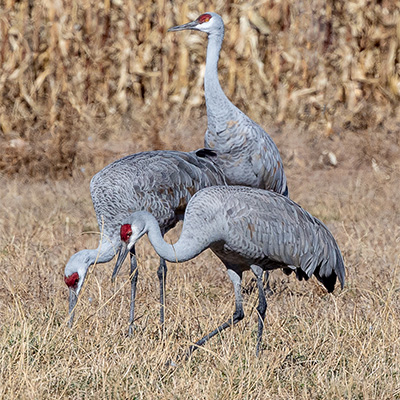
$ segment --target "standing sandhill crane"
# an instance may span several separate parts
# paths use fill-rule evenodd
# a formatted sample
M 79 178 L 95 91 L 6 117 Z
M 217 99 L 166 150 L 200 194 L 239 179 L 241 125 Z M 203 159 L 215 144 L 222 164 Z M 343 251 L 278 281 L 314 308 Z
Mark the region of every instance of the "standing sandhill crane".
M 65 282 L 69 288 L 69 299 L 70 325 L 72 325 L 75 306 L 89 267 L 94 264 L 108 262 L 114 257 L 121 245 L 119 232 L 121 224 L 129 215 L 136 211 L 145 210 L 152 213 L 163 234 L 175 226 L 178 220 L 182 219 L 185 208 L 192 195 L 200 189 L 208 186 L 225 184 L 225 177 L 214 163 L 215 153 L 209 150 L 202 149 L 195 152 L 188 153 L 175 151 L 152 151 L 135 154 L 125 157 L 110 164 L 104 168 L 93 177 L 90 183 L 90 191 L 101 235 L 100 243 L 97 249 L 80 251 L 72 256 L 65 267 Z M 132 334 L 133 327 L 136 286 L 138 274 L 134 246 L 131 246 L 131 300 L 129 334 Z M 164 289 L 167 270 L 165 260 L 161 258 L 157 273 L 160 281 L 160 322 L 164 323 Z M 113 274 L 115 278 L 121 264 L 119 262 Z
M 205 147 L 217 151 L 219 155 L 219 161 L 227 179 L 227 183 L 233 185 L 242 185 L 272 190 L 287 196 L 288 192 L 286 177 L 283 168 L 283 164 L 278 149 L 270 136 L 257 124 L 235 106 L 231 102 L 226 96 L 219 83 L 217 66 L 224 35 L 224 24 L 222 19 L 218 14 L 210 12 L 201 15 L 194 21 L 168 29 L 168 31 L 197 30 L 208 34 L 208 43 L 204 84 L 208 123 L 205 139 Z
M 129 217 L 128 223 L 121 226 L 121 236 L 122 244 L 120 261 L 122 260 L 140 237 L 147 233 L 151 243 L 160 257 L 171 262 L 182 262 L 193 258 L 209 247 L 224 263 L 234 287 L 235 299 L 235 309 L 233 317 L 205 336 L 189 348 L 188 355 L 219 332 L 244 318 L 241 289 L 242 272 L 251 269 L 256 276 L 259 293 L 257 351 L 259 353 L 266 309 L 267 305 L 262 282 L 262 273 L 266 270 L 281 268 L 287 273 L 295 269 L 298 280 L 308 280 L 313 273 L 329 292 L 333 292 L 337 276 L 343 289 L 345 277 L 345 270 L 341 253 L 333 236 L 324 224 L 285 196 L 270 191 L 240 186 L 216 186 L 203 189 L 194 195 L 186 208 L 181 236 L 174 246 L 165 242 L 160 232 L 156 219 L 149 212 L 136 212 Z
M 240 110 L 227 98 L 220 85 L 218 77 L 218 62 L 224 35 L 224 23 L 221 17 L 213 12 L 205 12 L 194 21 L 178 26 L 172 27 L 167 31 L 196 30 L 208 33 L 208 42 L 204 86 L 208 123 L 205 139 L 205 147 L 216 150 L 219 154 L 218 162 L 224 172 L 228 184 L 235 185 L 242 185 L 271 190 L 289 197 L 287 182 L 280 154 L 277 147 L 271 137 L 256 123 Z M 268 282 L 268 275 L 266 271 L 266 279 Z

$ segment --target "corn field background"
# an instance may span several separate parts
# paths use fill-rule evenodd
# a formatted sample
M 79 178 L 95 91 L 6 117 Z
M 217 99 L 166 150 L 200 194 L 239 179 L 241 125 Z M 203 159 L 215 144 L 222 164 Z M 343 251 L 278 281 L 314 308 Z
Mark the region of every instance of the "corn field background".
M 172 120 L 172 128 L 197 113 L 204 114 L 203 80 L 206 36 L 201 34 L 175 34 L 166 32 L 168 27 L 196 18 L 202 11 L 215 10 L 224 17 L 226 32 L 220 63 L 220 74 L 224 89 L 232 101 L 257 121 L 272 120 L 276 126 L 294 121 L 302 128 L 315 127 L 318 136 L 329 137 L 347 130 L 360 132 L 368 128 L 386 127 L 388 120 L 399 114 L 400 84 L 400 1 L 345 1 L 315 0 L 311 1 L 207 2 L 170 2 L 162 0 L 152 2 L 92 1 L 2 1 L 0 12 L 0 135 L 1 145 L 0 170 L 10 174 L 21 171 L 34 175 L 48 173 L 53 177 L 69 175 L 85 158 L 77 143 L 91 135 L 95 141 L 111 139 L 114 133 L 128 133 L 133 140 L 143 140 L 147 147 L 162 148 L 169 145 L 163 127 Z
M 176 399 L 400 399 L 400 0 L 334 0 L 187 1 L 0 0 L 0 398 L 81 399 L 85 398 Z M 262 355 L 255 358 L 257 291 L 249 273 L 244 280 L 245 320 L 217 336 L 189 360 L 172 369 L 165 364 L 183 354 L 188 346 L 233 314 L 234 294 L 224 267 L 209 250 L 187 263 L 168 265 L 165 328 L 159 327 L 158 280 L 156 274 L 158 258 L 145 238 L 138 243 L 139 277 L 134 336 L 127 338 L 129 287 L 128 266 L 114 285 L 110 282 L 113 262 L 92 268 L 78 305 L 74 329 L 67 328 L 67 290 L 63 280 L 64 267 L 70 256 L 78 250 L 97 247 L 99 233 L 88 188 L 91 176 L 112 161 L 135 152 L 157 149 L 191 150 L 202 147 L 207 123 L 203 87 L 207 36 L 198 32 L 166 32 L 169 27 L 193 20 L 204 11 L 217 11 L 225 20 L 225 37 L 219 64 L 220 82 L 229 99 L 271 134 L 283 157 L 291 198 L 329 226 L 342 251 L 347 269 L 346 287 L 329 296 L 314 279 L 302 283 L 275 270 L 271 275 L 273 295 L 269 296 Z M 179 226 L 166 236 L 173 243 L 179 235 Z

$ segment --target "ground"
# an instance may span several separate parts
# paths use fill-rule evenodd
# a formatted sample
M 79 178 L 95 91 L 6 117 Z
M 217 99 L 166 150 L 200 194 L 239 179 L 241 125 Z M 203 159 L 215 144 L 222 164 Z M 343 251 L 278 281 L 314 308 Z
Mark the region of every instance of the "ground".
M 95 172 L 113 160 L 129 153 L 149 149 L 145 133 L 121 132 L 107 139 L 79 142 L 80 148 L 87 150 L 73 176 L 64 180 L 28 179 L 24 176 L 1 176 L 0 231 L 0 307 L 1 319 L 0 342 L 0 397 L 15 398 L 247 399 L 400 399 L 400 258 L 400 180 L 399 123 L 379 132 L 335 131 L 330 137 L 317 134 L 317 128 L 286 124 L 277 126 L 271 123 L 268 128 L 282 154 L 288 179 L 291 198 L 325 223 L 333 233 L 343 254 L 346 266 L 346 284 L 329 295 L 315 279 L 300 282 L 277 271 L 271 274 L 272 294 L 269 298 L 263 341 L 263 353 L 255 358 L 257 323 L 257 292 L 250 273 L 244 279 L 245 318 L 236 326 L 215 337 L 186 362 L 181 362 L 174 368 L 166 366 L 169 360 L 175 360 L 191 344 L 231 315 L 234 307 L 234 294 L 224 267 L 209 250 L 187 263 L 168 265 L 165 331 L 159 325 L 157 258 L 145 237 L 138 245 L 139 277 L 134 337 L 127 337 L 129 298 L 128 266 L 127 262 L 116 283 L 111 285 L 113 262 L 93 268 L 78 304 L 74 328 L 67 328 L 67 288 L 63 281 L 63 270 L 69 257 L 80 249 L 97 247 L 99 233 L 89 193 L 89 180 Z M 204 116 L 194 123 L 173 128 L 173 120 L 159 132 L 159 147 L 187 150 L 202 146 L 204 120 Z M 178 227 L 166 237 L 173 242 L 180 235 Z

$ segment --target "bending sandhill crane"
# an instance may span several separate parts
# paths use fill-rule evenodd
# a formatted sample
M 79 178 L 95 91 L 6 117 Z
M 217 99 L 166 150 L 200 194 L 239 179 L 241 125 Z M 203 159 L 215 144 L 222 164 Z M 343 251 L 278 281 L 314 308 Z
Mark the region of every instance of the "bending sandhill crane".
M 224 35 L 224 24 L 222 19 L 218 14 L 210 12 L 201 15 L 194 21 L 168 29 L 168 31 L 197 30 L 208 34 L 208 43 L 204 84 L 208 123 L 205 139 L 205 147 L 217 151 L 219 155 L 219 162 L 225 174 L 228 184 L 248 186 L 271 190 L 288 196 L 287 183 L 280 154 L 271 137 L 257 124 L 235 106 L 231 102 L 226 96 L 219 83 L 217 66 Z
M 337 276 L 343 289 L 345 278 L 345 271 L 342 256 L 335 239 L 325 225 L 288 198 L 276 193 L 259 189 L 237 186 L 216 186 L 203 189 L 194 195 L 186 208 L 181 236 L 174 245 L 166 243 L 161 234 L 156 220 L 149 212 L 134 212 L 125 224 L 121 226 L 121 238 L 122 242 L 121 261 L 140 237 L 147 233 L 152 246 L 161 257 L 171 262 L 180 262 L 190 260 L 209 247 L 224 263 L 234 287 L 235 299 L 235 310 L 232 318 L 205 336 L 189 348 L 188 355 L 219 332 L 243 319 L 244 313 L 242 304 L 241 283 L 243 271 L 251 269 L 256 276 L 259 293 L 258 316 L 257 354 L 259 353 L 267 303 L 262 282 L 262 271 L 283 267 L 286 273 L 295 270 L 298 280 L 307 280 L 314 274 L 329 292 L 333 292 Z
M 101 239 L 97 249 L 80 251 L 72 256 L 65 267 L 65 281 L 69 289 L 69 299 L 70 325 L 72 325 L 75 306 L 89 267 L 94 264 L 109 262 L 113 258 L 120 247 L 120 227 L 122 223 L 132 212 L 143 210 L 151 212 L 154 216 L 163 234 L 175 226 L 178 220 L 182 219 L 185 208 L 192 195 L 200 189 L 208 186 L 225 184 L 224 176 L 214 163 L 215 153 L 204 148 L 195 152 L 188 153 L 175 151 L 154 151 L 144 152 L 128 156 L 114 162 L 104 168 L 93 177 L 90 184 L 90 191 L 101 235 Z M 131 300 L 129 330 L 132 334 L 133 327 L 136 286 L 138 274 L 134 245 L 130 248 L 131 258 Z M 157 273 L 160 281 L 160 322 L 164 323 L 164 289 L 167 270 L 165 260 L 161 258 Z M 119 262 L 113 274 L 115 278 L 121 264 Z

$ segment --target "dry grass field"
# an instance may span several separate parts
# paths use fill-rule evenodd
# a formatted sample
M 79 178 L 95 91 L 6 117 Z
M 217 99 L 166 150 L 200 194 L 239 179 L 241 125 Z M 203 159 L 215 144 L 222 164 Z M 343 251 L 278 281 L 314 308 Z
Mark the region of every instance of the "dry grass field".
M 400 399 L 400 194 L 398 183 L 400 178 L 399 151 L 393 142 L 380 143 L 381 151 L 395 147 L 398 151 L 389 163 L 380 158 L 367 164 L 361 141 L 301 142 L 295 129 L 286 128 L 274 136 L 284 155 L 292 197 L 327 224 L 334 234 L 343 253 L 347 269 L 347 282 L 343 292 L 338 289 L 331 296 L 313 279 L 304 284 L 277 271 L 272 274 L 273 295 L 269 298 L 262 356 L 255 358 L 257 293 L 249 273 L 245 278 L 245 319 L 234 328 L 226 331 L 196 352 L 190 361 L 181 363 L 175 368 L 165 367 L 166 362 L 182 354 L 186 347 L 233 313 L 234 299 L 232 287 L 222 264 L 208 251 L 190 262 L 169 265 L 165 331 L 161 332 L 159 324 L 157 257 L 145 238 L 139 244 L 140 275 L 138 287 L 136 332 L 133 338 L 127 338 L 129 298 L 128 265 L 114 287 L 110 281 L 113 263 L 94 267 L 78 304 L 76 323 L 72 330 L 67 327 L 67 289 L 63 281 L 63 269 L 68 258 L 79 249 L 97 246 L 98 231 L 88 189 L 92 165 L 69 180 L 28 181 L 22 177 L 1 178 L 0 238 L 0 304 L 1 320 L 0 343 L 0 397 L 5 398 L 30 398 L 245 399 Z M 334 152 L 339 161 L 336 168 L 320 164 L 325 149 Z M 193 142 L 200 144 L 202 133 L 190 132 Z M 167 238 L 175 240 L 179 231 L 177 227 Z M 119 151 L 124 155 L 123 140 Z
M 0 8 L 0 395 L 4 399 L 308 399 L 400 399 L 400 175 L 399 48 L 400 28 L 399 1 L 262 1 L 251 6 L 242 2 L 152 2 L 150 7 L 117 1 L 92 2 L 84 1 L 33 2 L 6 0 Z M 116 284 L 111 284 L 112 263 L 93 266 L 79 301 L 73 330 L 67 327 L 68 293 L 62 274 L 68 258 L 79 249 L 97 247 L 99 233 L 89 193 L 89 182 L 94 173 L 114 160 L 130 153 L 158 148 L 188 150 L 202 146 L 206 122 L 201 73 L 204 60 L 204 37 L 195 33 L 167 36 L 166 27 L 185 22 L 210 8 L 217 11 L 229 22 L 221 60 L 221 82 L 231 99 L 270 133 L 282 153 L 292 199 L 328 225 L 341 248 L 347 269 L 346 286 L 328 295 L 315 279 L 302 283 L 275 270 L 271 275 L 273 294 L 269 297 L 261 357 L 255 358 L 257 292 L 250 272 L 244 278 L 245 319 L 214 338 L 188 361 L 168 367 L 189 345 L 233 314 L 234 294 L 223 264 L 208 250 L 190 262 L 169 265 L 166 299 L 166 322 L 163 332 L 159 325 L 157 257 L 145 237 L 138 245 L 139 274 L 135 335 L 128 338 L 129 282 L 127 262 Z M 166 237 L 173 242 L 179 235 L 179 226 Z

